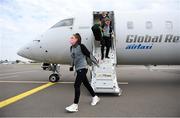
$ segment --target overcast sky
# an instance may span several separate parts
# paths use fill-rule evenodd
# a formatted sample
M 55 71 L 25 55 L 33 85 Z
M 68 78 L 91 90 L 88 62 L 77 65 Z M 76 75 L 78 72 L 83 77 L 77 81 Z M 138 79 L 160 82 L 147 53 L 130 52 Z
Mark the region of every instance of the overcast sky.
M 54 24 L 60 20 L 64 18 L 72 16 L 73 14 L 80 13 L 86 10 L 119 10 L 123 11 L 134 10 L 165 10 L 169 9 L 174 10 L 180 10 L 180 0 L 0 0 L 0 60 L 4 60 L 6 59 L 10 60 L 23 59 L 16 54 L 16 53 L 19 48 L 31 41 L 36 37 L 45 31 Z

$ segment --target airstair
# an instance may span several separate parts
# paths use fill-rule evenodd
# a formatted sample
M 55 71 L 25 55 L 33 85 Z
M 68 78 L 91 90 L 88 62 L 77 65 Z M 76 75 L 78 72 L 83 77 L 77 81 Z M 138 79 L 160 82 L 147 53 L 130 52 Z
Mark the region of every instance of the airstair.
M 100 48 L 97 48 L 96 51 L 93 51 L 94 56 L 99 60 L 99 66 L 101 67 L 93 66 L 92 70 L 92 74 L 91 77 L 92 75 L 91 85 L 96 93 L 115 93 L 119 95 L 121 95 L 121 90 L 118 85 L 117 79 L 116 68 L 116 54 L 115 50 L 112 50 L 109 55 L 110 59 L 106 59 L 106 58 L 103 60 L 101 60 L 101 53 Z
M 100 42 L 95 40 L 92 41 L 93 56 L 99 61 L 99 67 L 95 66 L 92 67 L 91 76 L 92 80 L 91 81 L 91 85 L 95 92 L 98 93 L 114 93 L 118 95 L 121 95 L 122 91 L 119 87 L 118 84 L 117 80 L 116 67 L 117 63 L 116 48 L 116 40 L 115 35 L 113 32 L 112 46 L 110 50 L 109 55 L 110 58 L 103 58 L 105 59 L 101 60 L 101 51 Z M 99 13 L 95 12 L 93 13 L 94 17 L 94 21 L 97 20 L 98 16 Z M 114 19 L 114 13 L 110 11 L 111 19 Z M 103 51 L 106 52 L 106 50 Z

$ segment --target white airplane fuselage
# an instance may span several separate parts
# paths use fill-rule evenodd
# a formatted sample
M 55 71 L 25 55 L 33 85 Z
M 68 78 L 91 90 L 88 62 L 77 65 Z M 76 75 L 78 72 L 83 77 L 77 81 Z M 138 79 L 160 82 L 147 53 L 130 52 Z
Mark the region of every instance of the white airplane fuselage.
M 165 12 L 122 12 L 114 11 L 114 27 L 116 47 L 117 59 L 117 64 L 138 65 L 140 64 L 145 65 L 151 64 L 154 65 L 179 65 L 180 63 L 180 12 L 175 11 Z M 92 11 L 91 13 L 87 13 L 76 15 L 78 16 L 73 17 L 73 26 L 67 26 L 51 28 L 24 47 L 18 52 L 19 55 L 29 59 L 48 63 L 63 64 L 70 64 L 71 57 L 70 56 L 70 46 L 69 39 L 73 34 L 77 32 L 81 34 L 82 39 L 82 43 L 86 45 L 89 50 L 92 51 L 92 43 L 94 39 L 93 32 L 92 34 L 91 28 L 93 24 L 93 16 Z

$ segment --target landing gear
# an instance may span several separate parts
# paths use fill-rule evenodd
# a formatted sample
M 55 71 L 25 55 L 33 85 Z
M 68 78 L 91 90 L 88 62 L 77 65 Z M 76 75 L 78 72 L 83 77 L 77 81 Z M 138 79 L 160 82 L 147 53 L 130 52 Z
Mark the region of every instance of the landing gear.
M 49 81 L 52 82 L 58 82 L 60 80 L 60 76 L 61 76 L 59 72 L 59 68 L 61 68 L 57 65 L 59 64 L 51 64 L 50 67 L 49 71 L 50 70 L 54 73 L 49 76 Z
M 58 82 L 60 78 L 58 74 L 51 74 L 49 77 L 49 81 L 52 82 Z
M 47 70 L 49 68 L 50 64 L 48 63 L 42 63 L 41 67 L 43 70 Z

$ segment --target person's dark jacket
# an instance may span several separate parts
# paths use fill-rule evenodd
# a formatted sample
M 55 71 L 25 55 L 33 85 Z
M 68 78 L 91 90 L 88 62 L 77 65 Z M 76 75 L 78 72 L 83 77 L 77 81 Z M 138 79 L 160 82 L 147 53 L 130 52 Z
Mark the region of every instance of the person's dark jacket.
M 92 29 L 93 35 L 94 33 L 95 40 L 100 41 L 102 40 L 102 32 L 100 28 L 100 25 L 98 24 L 94 24 L 91 29 Z

